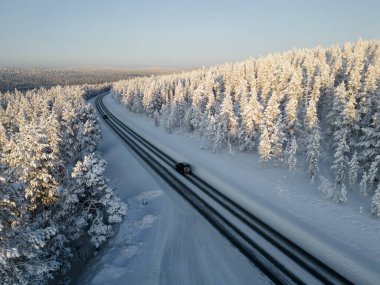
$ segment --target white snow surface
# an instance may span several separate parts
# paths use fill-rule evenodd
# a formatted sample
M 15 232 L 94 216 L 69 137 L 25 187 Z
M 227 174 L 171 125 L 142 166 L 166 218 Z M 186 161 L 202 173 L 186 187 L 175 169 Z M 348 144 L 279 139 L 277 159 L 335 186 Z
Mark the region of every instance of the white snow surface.
M 110 284 L 114 285 L 123 284 L 221 284 L 265 284 L 269 283 L 268 279 L 260 272 L 236 249 L 227 241 L 197 212 L 183 199 L 163 181 L 141 162 L 131 151 L 106 125 L 100 118 L 103 137 L 99 149 L 108 163 L 105 175 L 110 179 L 109 186 L 116 187 L 119 194 L 128 205 L 127 215 L 116 233 L 86 265 L 78 276 L 73 277 L 72 284 Z
M 237 152 L 232 155 L 226 152 L 216 153 L 200 148 L 201 142 L 199 138 L 180 133 L 169 134 L 145 117 L 132 113 L 108 95 L 102 99 L 109 110 L 128 125 L 178 161 L 186 161 L 192 164 L 194 172 L 228 195 L 311 253 L 346 275 L 356 283 L 377 284 L 380 279 L 380 221 L 361 209 L 368 209 L 368 200 L 361 199 L 349 193 L 349 204 L 341 205 L 325 200 L 317 190 L 317 185 L 310 183 L 302 166 L 293 176 L 284 168 L 276 168 L 272 166 L 262 167 L 257 154 L 241 153 Z M 178 197 L 173 204 L 173 195 L 166 189 L 158 188 L 148 173 L 142 171 L 137 162 L 131 163 L 132 157 L 115 140 L 110 132 L 103 125 L 104 138 L 101 148 L 110 166 L 107 172 L 114 186 L 120 185 L 121 180 L 125 181 L 124 189 L 118 188 L 124 198 L 128 198 L 130 210 L 127 220 L 120 229 L 130 235 L 128 220 L 149 215 L 156 217 L 151 228 L 143 231 L 152 231 L 143 235 L 144 245 L 138 245 L 139 251 L 144 253 L 144 246 L 155 248 L 166 268 L 156 272 L 161 277 L 154 280 L 164 284 L 246 284 L 249 279 L 247 265 L 243 265 L 244 259 L 226 252 L 232 250 L 213 230 Z M 158 197 L 141 213 L 133 209 L 134 201 L 132 196 L 159 189 L 166 194 Z M 222 279 L 200 279 L 195 283 L 188 280 L 182 273 L 185 269 L 192 279 L 196 273 L 209 271 L 214 278 L 223 272 L 233 279 Z M 131 262 L 123 263 L 126 279 L 131 274 L 137 274 Z M 197 253 L 196 257 L 178 260 L 180 255 L 195 253 L 194 246 L 203 253 Z M 142 259 L 140 260 L 150 268 L 149 261 Z M 202 220 L 196 227 L 191 223 Z M 221 250 L 219 258 L 214 250 Z M 210 257 L 208 250 L 216 254 Z M 182 242 L 178 235 L 186 239 Z M 213 246 L 209 249 L 208 240 Z M 153 257 L 147 253 L 148 259 Z M 192 274 L 191 270 L 199 270 Z M 179 268 L 174 270 L 173 265 Z

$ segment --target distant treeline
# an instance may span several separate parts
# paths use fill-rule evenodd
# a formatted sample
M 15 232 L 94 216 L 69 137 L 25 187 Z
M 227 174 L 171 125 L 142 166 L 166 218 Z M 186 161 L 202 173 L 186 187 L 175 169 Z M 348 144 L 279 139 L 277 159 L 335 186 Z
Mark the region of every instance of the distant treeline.
M 97 84 L 116 81 L 141 76 L 146 76 L 154 74 L 162 74 L 166 72 L 160 69 L 138 70 L 114 69 L 87 69 L 83 68 L 63 69 L 37 68 L 0 68 L 0 92 L 11 91 L 17 89 L 21 91 L 31 90 L 31 89 L 43 87 L 47 88 L 59 85 L 64 86 L 69 85 L 92 84 Z

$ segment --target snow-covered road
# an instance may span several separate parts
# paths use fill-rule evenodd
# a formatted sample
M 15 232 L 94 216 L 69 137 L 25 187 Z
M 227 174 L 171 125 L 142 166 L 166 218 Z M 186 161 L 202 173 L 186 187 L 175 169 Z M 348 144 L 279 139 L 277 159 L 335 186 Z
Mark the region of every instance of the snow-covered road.
M 198 175 L 203 177 L 232 197 L 247 208 L 251 210 L 287 236 L 309 250 L 313 254 L 351 275 L 351 278 L 362 281 L 359 283 L 376 284 L 380 278 L 380 247 L 378 243 L 380 236 L 380 224 L 378 220 L 373 218 L 367 213 L 358 210 L 369 201 L 359 199 L 350 201 L 348 205 L 338 205 L 322 199 L 317 191 L 315 185 L 310 185 L 302 169 L 293 177 L 285 169 L 269 167 L 263 169 L 258 162 L 258 157 L 254 154 L 245 154 L 237 153 L 233 156 L 226 153 L 214 154 L 199 148 L 200 143 L 198 139 L 179 134 L 168 135 L 160 128 L 154 128 L 153 122 L 127 111 L 125 107 L 115 103 L 111 96 L 106 96 L 103 101 L 111 111 L 166 152 L 179 160 L 190 161 L 194 166 L 194 170 Z
M 74 284 L 250 284 L 264 284 L 269 282 L 256 268 L 252 266 L 244 256 L 233 247 L 199 214 L 161 179 L 141 162 L 107 126 L 101 121 L 103 138 L 99 148 L 108 162 L 106 176 L 110 178 L 110 185 L 117 188 L 120 195 L 128 203 L 129 211 L 118 232 L 97 254 L 84 268 L 81 274 L 74 279 Z

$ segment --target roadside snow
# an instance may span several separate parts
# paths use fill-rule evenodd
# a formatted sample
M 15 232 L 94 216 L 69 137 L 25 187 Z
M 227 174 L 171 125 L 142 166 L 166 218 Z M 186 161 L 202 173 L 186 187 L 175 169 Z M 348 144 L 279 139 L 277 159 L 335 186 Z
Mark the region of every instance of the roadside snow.
M 368 209 L 368 200 L 361 200 L 353 195 L 349 196 L 350 202 L 346 205 L 338 205 L 330 201 L 325 200 L 317 190 L 317 186 L 310 184 L 302 168 L 292 177 L 286 169 L 269 166 L 265 168 L 261 166 L 257 155 L 237 152 L 233 155 L 224 152 L 215 154 L 210 151 L 200 148 L 201 142 L 198 138 L 179 133 L 169 135 L 160 128 L 154 127 L 154 122 L 144 117 L 131 113 L 123 106 L 117 103 L 109 94 L 103 100 L 108 109 L 119 118 L 156 145 L 179 161 L 189 161 L 193 166 L 194 172 L 205 179 L 262 218 L 289 238 L 306 248 L 313 254 L 346 274 L 354 280 L 372 284 L 376 284 L 380 278 L 380 220 L 374 218 L 367 212 L 361 209 Z M 323 169 L 322 174 L 329 171 Z
M 110 178 L 110 185 L 117 188 L 119 194 L 128 205 L 128 213 L 116 234 L 86 265 L 79 276 L 73 277 L 73 284 L 110 284 L 114 285 L 123 284 L 218 284 L 267 284 L 268 280 L 255 268 L 248 261 L 244 256 L 233 247 L 201 216 L 174 191 L 170 188 L 137 158 L 113 132 L 101 121 L 103 138 L 99 148 L 108 163 L 105 175 Z

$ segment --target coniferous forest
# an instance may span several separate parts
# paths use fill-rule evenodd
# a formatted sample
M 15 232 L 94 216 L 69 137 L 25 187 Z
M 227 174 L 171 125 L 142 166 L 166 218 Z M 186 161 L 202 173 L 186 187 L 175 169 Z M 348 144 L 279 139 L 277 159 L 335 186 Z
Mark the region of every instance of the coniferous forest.
M 79 1 L 26 1 L 0 0 L 0 198 L 0 285 L 142 285 L 357 284 L 380 284 L 380 0 L 346 1 L 211 0 Z
M 46 284 L 49 279 L 61 277 L 62 281 L 70 268 L 71 262 L 77 258 L 85 244 L 92 244 L 87 249 L 99 247 L 113 232 L 112 224 L 119 223 L 126 212 L 126 206 L 107 184 L 107 180 L 103 175 L 106 163 L 96 150 L 101 134 L 94 108 L 84 100 L 110 87 L 104 86 L 71 87 L 56 87 L 49 89 L 37 89 L 23 93 L 17 91 L 0 94 L 0 148 L 1 152 L 0 171 L 0 201 L 1 205 L 0 218 L 0 278 L 4 284 Z
M 118 82 L 113 85 L 113 95 L 133 112 L 145 114 L 170 133 L 178 129 L 203 138 L 208 149 L 215 152 L 227 150 L 233 153 L 237 151 L 258 153 L 263 166 L 274 167 L 288 167 L 291 172 L 306 171 L 311 183 L 318 183 L 320 190 L 325 197 L 339 203 L 346 203 L 350 195 L 348 192 L 372 199 L 371 212 L 374 216 L 380 216 L 380 181 L 379 177 L 380 159 L 380 42 L 360 40 L 354 43 L 347 43 L 342 46 L 318 47 L 311 49 L 299 49 L 271 55 L 257 59 L 249 59 L 242 62 L 225 64 L 172 75 L 154 76 L 147 78 L 137 78 Z

